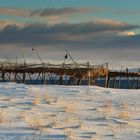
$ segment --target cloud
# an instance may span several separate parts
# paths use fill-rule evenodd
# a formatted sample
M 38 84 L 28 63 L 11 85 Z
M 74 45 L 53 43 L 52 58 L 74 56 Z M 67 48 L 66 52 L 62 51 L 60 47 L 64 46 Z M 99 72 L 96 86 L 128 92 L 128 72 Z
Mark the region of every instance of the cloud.
M 128 24 L 123 22 L 106 19 L 100 19 L 94 18 L 92 22 L 78 23 L 71 23 L 67 22 L 67 15 L 68 16 L 87 13 L 88 12 L 102 12 L 103 9 L 72 8 L 46 9 L 35 10 L 35 11 L 31 10 L 27 10 L 12 8 L 0 8 L 0 15 L 6 15 L 13 16 L 34 18 L 38 19 L 39 23 L 30 24 L 24 23 L 18 23 L 13 20 L 0 20 L 0 56 L 4 56 L 3 57 L 12 55 L 13 57 L 18 49 L 23 49 L 27 50 L 37 46 L 45 57 L 47 52 L 47 56 L 51 58 L 55 58 L 62 57 L 65 49 L 70 49 L 73 55 L 83 59 L 94 58 L 101 59 L 105 61 L 118 59 L 119 60 L 139 60 L 139 56 L 140 48 L 139 46 L 140 42 L 140 34 L 135 35 L 133 29 L 138 29 L 140 26 Z M 41 19 L 43 19 L 52 24 L 39 24 Z M 30 51 L 28 55 L 30 58 Z M 62 23 L 64 20 L 66 22 Z
M 37 16 L 36 15 L 41 17 L 52 16 L 63 16 L 70 15 L 81 14 L 89 12 L 98 12 L 104 10 L 101 8 L 84 8 L 68 7 L 66 8 L 60 8 L 58 9 L 54 8 L 50 8 L 35 10 L 31 12 L 32 17 L 33 16 Z
M 124 36 L 131 36 L 136 35 L 135 32 L 131 31 L 124 31 L 126 32 L 121 32 L 117 35 Z
M 16 50 L 22 48 L 26 49 L 30 49 L 35 46 L 38 46 L 42 53 L 46 52 L 49 52 L 48 56 L 55 58 L 61 56 L 65 49 L 69 49 L 74 51 L 74 55 L 76 55 L 82 58 L 96 57 L 97 58 L 99 57 L 106 60 L 107 58 L 113 59 L 111 58 L 121 59 L 125 57 L 129 59 L 134 57 L 138 59 L 140 55 L 135 53 L 139 51 L 140 35 L 126 36 L 122 35 L 118 35 L 118 33 L 123 32 L 130 32 L 135 29 L 140 27 L 136 25 L 131 25 L 121 22 L 114 21 L 110 20 L 96 20 L 90 22 L 73 24 L 63 23 L 50 26 L 45 24 L 27 24 L 21 27 L 17 25 L 11 25 L 7 26 L 0 31 L 0 52 L 1 56 L 6 54 L 8 49 L 9 54 L 14 54 Z M 53 56 L 53 52 L 58 55 Z M 132 54 L 129 53 L 132 52 Z
M 90 8 L 78 7 L 74 7 L 58 8 L 51 8 L 39 9 L 35 10 L 25 9 L 14 8 L 8 7 L 0 7 L 0 15 L 16 16 L 21 17 L 35 17 L 33 16 L 42 17 L 47 17 L 60 16 L 64 16 L 73 15 L 86 13 L 91 12 L 98 12 L 104 10 L 101 8 Z
M 26 20 L 30 21 L 31 22 L 36 21 L 40 23 L 47 23 L 51 25 L 58 23 L 67 22 L 69 22 L 70 20 L 69 18 L 72 17 L 77 17 L 78 15 L 82 15 L 84 14 L 96 12 L 97 13 L 102 11 L 102 13 L 105 9 L 98 7 L 91 8 L 87 7 L 74 7 L 56 8 L 48 8 L 32 10 L 33 9 L 22 9 L 18 8 L 4 7 L 0 7 L 0 15 L 5 16 L 12 16 L 13 20 L 16 17 L 20 18 L 24 18 L 25 19 L 20 21 L 24 22 L 22 21 L 26 22 Z M 75 19 L 76 20 L 71 20 L 71 23 L 72 22 L 77 20 Z M 78 20 L 80 19 L 78 18 L 77 18 Z M 16 18 L 15 20 L 17 20 Z
M 31 11 L 29 10 L 20 9 L 16 8 L 6 7 L 0 7 L 0 15 L 6 15 L 11 16 L 24 17 L 28 17 L 30 15 Z
M 73 42 L 81 42 L 85 41 L 87 44 L 88 40 L 90 42 L 95 39 L 89 39 L 94 36 L 96 38 L 104 38 L 111 37 L 116 35 L 116 33 L 124 31 L 128 31 L 139 27 L 135 25 L 129 25 L 124 23 L 112 21 L 110 21 L 108 25 L 106 21 L 105 24 L 102 20 L 102 22 L 98 21 L 91 21 L 93 22 L 81 23 L 73 24 L 63 23 L 50 26 L 49 26 L 45 24 L 34 24 L 26 25 L 22 27 L 20 27 L 16 25 L 11 25 L 7 26 L 2 30 L 0 32 L 0 42 L 1 44 L 16 43 L 30 44 L 39 42 L 39 43 L 43 44 L 54 43 Z M 95 40 L 96 42 L 99 40 Z
M 13 20 L 0 20 L 0 30 L 2 30 L 6 27 L 10 25 L 15 25 L 20 27 L 24 27 L 26 25 L 23 23 L 19 23 Z

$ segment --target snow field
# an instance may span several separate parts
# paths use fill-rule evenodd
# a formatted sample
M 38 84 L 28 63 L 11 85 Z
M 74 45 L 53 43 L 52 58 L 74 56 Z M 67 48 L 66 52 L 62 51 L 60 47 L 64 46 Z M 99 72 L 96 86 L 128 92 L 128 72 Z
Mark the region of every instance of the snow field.
M 0 88 L 0 140 L 63 140 L 118 140 L 139 140 L 140 138 L 140 90 L 115 89 L 109 89 L 93 86 L 65 86 L 37 85 L 27 85 L 11 83 L 1 83 Z

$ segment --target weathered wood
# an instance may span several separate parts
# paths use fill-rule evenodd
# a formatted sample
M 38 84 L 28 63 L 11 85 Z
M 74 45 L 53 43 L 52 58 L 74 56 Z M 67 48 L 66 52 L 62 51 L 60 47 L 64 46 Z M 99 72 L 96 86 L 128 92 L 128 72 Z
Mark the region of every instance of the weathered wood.
M 109 83 L 108 74 L 108 63 L 106 63 L 106 72 L 107 70 L 105 77 L 105 87 L 108 87 L 108 81 Z
M 113 80 L 113 88 L 115 88 L 116 82 L 116 77 L 114 77 Z
M 139 77 L 137 77 L 136 85 L 136 89 L 139 89 Z
M 6 63 L 1 64 L 0 69 L 1 74 L 1 78 L 3 82 L 6 80 L 6 74 L 9 81 L 15 80 L 16 82 L 20 80 L 20 82 L 26 83 L 27 77 L 29 74 L 30 83 L 33 84 L 33 77 L 34 75 L 38 76 L 37 75 L 39 76 L 36 78 L 34 83 L 37 83 L 38 80 L 41 80 L 42 83 L 40 84 L 46 84 L 46 80 L 48 77 L 51 82 L 52 80 L 52 84 L 55 83 L 57 83 L 53 80 L 55 80 L 54 75 L 58 77 L 57 78 L 56 81 L 59 77 L 57 84 L 63 84 L 63 76 L 70 77 L 67 83 L 69 85 L 80 85 L 81 83 L 81 79 L 85 81 L 88 85 L 92 85 L 96 83 L 99 85 L 97 82 L 98 81 L 94 82 L 99 78 L 103 78 L 105 82 L 104 85 L 104 87 L 110 87 L 109 82 L 111 78 L 112 80 L 115 76 L 114 84 L 113 82 L 113 88 L 117 87 L 121 87 L 121 82 L 119 82 L 119 86 L 115 86 L 116 79 L 126 78 L 128 83 L 128 88 L 132 88 L 130 84 L 130 79 L 134 78 L 136 84 L 137 81 L 137 85 L 131 85 L 134 87 L 139 88 L 139 79 L 137 79 L 140 75 L 140 73 L 138 72 L 129 72 L 128 69 L 125 71 L 110 71 L 108 67 L 108 63 L 107 63 L 103 65 L 96 65 L 98 66 L 90 65 L 88 61 L 86 64 L 79 64 L 74 61 L 74 64 L 65 64 L 65 66 L 61 65 L 46 64 L 45 63 L 41 64 L 17 64 L 16 62 L 16 65 L 11 63 L 5 64 Z M 11 73 L 14 75 L 12 79 Z
M 6 71 L 2 70 L 2 80 L 4 83 L 5 79 L 5 72 Z

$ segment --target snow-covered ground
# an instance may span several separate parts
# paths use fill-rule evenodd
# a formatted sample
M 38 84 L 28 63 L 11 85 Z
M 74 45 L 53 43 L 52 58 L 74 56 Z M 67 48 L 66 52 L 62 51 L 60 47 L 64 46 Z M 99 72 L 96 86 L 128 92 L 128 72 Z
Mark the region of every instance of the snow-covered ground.
M 109 89 L 92 86 L 60 86 L 40 85 L 36 86 L 32 85 L 27 85 L 11 83 L 0 83 L 0 140 L 67 140 L 113 140 L 140 140 L 140 90 L 113 89 Z

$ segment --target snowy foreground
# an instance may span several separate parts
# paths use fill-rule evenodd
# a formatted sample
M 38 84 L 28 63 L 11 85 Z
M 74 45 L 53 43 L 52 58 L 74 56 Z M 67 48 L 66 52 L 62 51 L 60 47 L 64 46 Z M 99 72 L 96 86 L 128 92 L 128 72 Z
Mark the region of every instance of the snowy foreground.
M 124 140 L 140 140 L 140 90 L 107 89 L 94 86 L 54 86 L 46 85 L 42 86 L 40 85 L 36 86 L 11 83 L 0 83 L 0 140 L 68 140 Z

